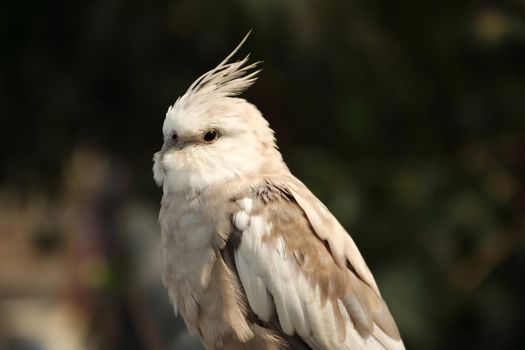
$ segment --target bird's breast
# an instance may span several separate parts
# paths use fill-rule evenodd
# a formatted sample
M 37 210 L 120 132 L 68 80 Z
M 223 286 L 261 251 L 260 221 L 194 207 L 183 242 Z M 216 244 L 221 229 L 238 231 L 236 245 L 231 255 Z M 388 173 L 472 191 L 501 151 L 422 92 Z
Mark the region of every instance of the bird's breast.
M 214 228 L 213 224 L 201 212 L 195 202 L 186 200 L 182 198 L 173 197 L 163 199 L 159 220 L 161 228 L 161 250 L 163 262 L 163 280 L 166 286 L 174 297 L 172 301 L 179 310 L 181 314 L 185 314 L 187 319 L 192 319 L 197 311 L 192 304 L 203 293 L 209 281 L 216 255 L 211 244 Z

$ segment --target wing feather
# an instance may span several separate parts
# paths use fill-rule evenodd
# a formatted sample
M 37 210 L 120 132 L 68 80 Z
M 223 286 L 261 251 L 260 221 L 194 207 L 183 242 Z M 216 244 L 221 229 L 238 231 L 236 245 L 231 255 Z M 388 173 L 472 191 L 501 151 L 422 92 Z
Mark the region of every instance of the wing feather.
M 234 257 L 238 273 L 244 287 L 249 304 L 254 312 L 256 313 L 261 320 L 268 322 L 273 314 L 273 301 L 272 297 L 268 292 L 262 278 L 252 273 L 250 269 L 250 265 L 246 262 L 242 254 L 237 253 Z
M 297 335 L 313 349 L 325 350 L 332 349 L 404 349 L 395 324 L 369 270 L 351 238 L 333 216 L 299 181 L 295 180 L 289 188 L 279 184 L 265 183 L 270 187 L 262 191 L 259 186 L 250 197 L 238 199 L 240 210 L 233 215 L 232 224 L 241 234 L 240 244 L 236 248 L 234 256 L 240 280 L 246 294 L 249 306 L 262 322 L 272 322 L 272 317 L 277 320 L 283 332 L 289 336 Z

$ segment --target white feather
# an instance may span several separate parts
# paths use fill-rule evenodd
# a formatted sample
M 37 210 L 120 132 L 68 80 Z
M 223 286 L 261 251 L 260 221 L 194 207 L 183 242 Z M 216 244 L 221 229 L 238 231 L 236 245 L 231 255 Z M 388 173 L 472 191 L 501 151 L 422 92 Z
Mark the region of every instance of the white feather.
M 239 200 L 237 200 L 237 202 L 243 211 L 244 211 L 248 214 L 250 214 L 252 209 L 253 201 L 251 198 L 243 198 Z
M 339 331 L 336 325 L 332 302 L 328 300 L 322 306 L 320 289 L 317 284 L 313 287 L 293 261 L 286 256 L 286 241 L 282 236 L 278 238 L 276 248 L 264 241 L 263 237 L 271 232 L 271 225 L 260 216 L 251 216 L 249 223 L 242 232 L 242 238 L 241 243 L 235 254 L 235 259 L 241 282 L 244 288 L 250 308 L 263 320 L 268 321 L 271 314 L 273 300 L 281 328 L 288 335 L 298 334 L 314 349 L 352 350 L 357 349 L 367 350 L 404 349 L 401 341 L 396 342 L 381 331 L 379 327 L 374 326 L 374 335 L 364 338 L 356 331 L 346 310 L 339 300 L 338 306 L 346 320 L 346 336 L 343 342 L 338 342 Z M 388 344 L 387 348 L 382 344 Z
M 233 215 L 234 224 L 239 231 L 243 231 L 247 228 L 249 221 L 250 218 L 248 214 L 244 211 L 240 211 L 236 213 Z

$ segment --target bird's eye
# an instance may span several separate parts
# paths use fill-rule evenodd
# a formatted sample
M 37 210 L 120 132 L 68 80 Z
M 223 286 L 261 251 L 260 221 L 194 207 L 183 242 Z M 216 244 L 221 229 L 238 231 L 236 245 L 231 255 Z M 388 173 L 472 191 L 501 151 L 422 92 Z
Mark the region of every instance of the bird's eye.
M 173 132 L 171 135 L 171 139 L 172 141 L 176 141 L 178 138 L 178 137 L 177 133 Z
M 203 137 L 202 137 L 205 142 L 210 142 L 214 141 L 219 138 L 219 133 L 215 130 L 207 130 L 203 135 Z

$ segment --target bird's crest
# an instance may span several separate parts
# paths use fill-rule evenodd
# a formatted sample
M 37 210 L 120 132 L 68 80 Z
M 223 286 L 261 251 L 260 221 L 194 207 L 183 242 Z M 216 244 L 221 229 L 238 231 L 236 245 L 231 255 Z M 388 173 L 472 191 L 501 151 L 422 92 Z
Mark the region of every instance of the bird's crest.
M 257 62 L 247 65 L 250 55 L 245 56 L 241 61 L 230 62 L 231 58 L 235 55 L 245 42 L 251 33 L 251 30 L 227 57 L 214 68 L 201 76 L 193 82 L 184 95 L 178 98 L 174 105 L 168 110 L 168 114 L 171 109 L 185 109 L 189 106 L 201 106 L 211 101 L 223 98 L 237 96 L 249 87 L 254 83 L 260 70 L 252 70 L 261 62 Z

